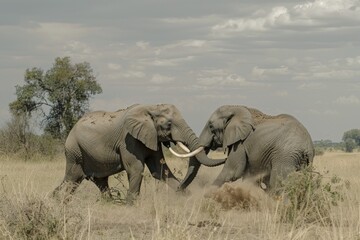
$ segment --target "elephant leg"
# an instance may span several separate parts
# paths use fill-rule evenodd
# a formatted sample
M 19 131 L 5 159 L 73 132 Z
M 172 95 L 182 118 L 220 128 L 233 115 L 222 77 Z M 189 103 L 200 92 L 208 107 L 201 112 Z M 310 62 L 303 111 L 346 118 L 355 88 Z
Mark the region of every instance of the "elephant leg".
M 103 196 L 111 198 L 111 195 L 108 183 L 108 177 L 98 178 L 94 177 L 93 179 L 92 177 L 92 180 L 96 185 L 99 189 L 103 195 Z
M 276 190 L 276 188 L 280 187 L 282 182 L 283 181 L 284 181 L 289 174 L 296 171 L 296 165 L 292 157 L 287 156 L 285 157 L 281 157 L 273 161 L 270 176 L 270 181 L 269 185 L 271 190 Z
M 145 162 L 150 172 L 154 178 L 163 181 L 165 181 L 172 189 L 177 190 L 179 183 L 179 181 L 174 175 L 166 163 L 164 158 L 162 152 L 157 152 L 157 154 L 156 155 L 152 157 L 147 159 L 146 162 Z
M 240 143 L 238 142 L 231 148 L 230 152 L 222 170 L 214 182 L 213 185 L 220 186 L 226 182 L 234 181 L 240 178 L 244 175 L 245 170 L 247 161 L 246 154 L 244 146 Z
M 61 184 L 53 191 L 53 196 L 57 195 L 59 192 L 65 188 L 65 193 L 70 195 L 73 194 L 79 185 L 83 180 L 85 177 L 84 173 L 80 164 L 72 163 L 68 161 L 66 165 L 65 177 Z
M 127 202 L 131 204 L 136 198 L 139 194 L 143 177 L 144 167 L 144 165 L 142 161 L 135 159 L 131 164 L 131 165 L 126 168 L 127 176 L 128 174 L 129 188 L 127 193 L 126 202 Z

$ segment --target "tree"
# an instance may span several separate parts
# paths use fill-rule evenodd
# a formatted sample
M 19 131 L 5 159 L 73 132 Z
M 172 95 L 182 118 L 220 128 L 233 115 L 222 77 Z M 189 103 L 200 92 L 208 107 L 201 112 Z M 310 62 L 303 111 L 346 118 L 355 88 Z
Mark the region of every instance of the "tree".
M 343 138 L 342 139 L 345 143 L 345 150 L 348 152 L 352 152 L 354 148 L 360 146 L 360 129 L 352 129 L 348 131 L 347 131 L 343 134 Z
M 41 122 L 45 132 L 50 134 L 56 138 L 64 139 L 78 119 L 88 110 L 89 104 L 89 100 L 91 96 L 102 92 L 100 85 L 96 82 L 96 78 L 91 67 L 87 62 L 72 64 L 68 56 L 63 58 L 56 58 L 52 68 L 45 72 L 39 68 L 26 69 L 24 79 L 26 85 L 20 86 L 16 86 L 16 93 L 17 99 L 9 105 L 11 112 L 15 115 L 24 115 L 30 117 L 36 112 L 41 114 L 43 118 Z

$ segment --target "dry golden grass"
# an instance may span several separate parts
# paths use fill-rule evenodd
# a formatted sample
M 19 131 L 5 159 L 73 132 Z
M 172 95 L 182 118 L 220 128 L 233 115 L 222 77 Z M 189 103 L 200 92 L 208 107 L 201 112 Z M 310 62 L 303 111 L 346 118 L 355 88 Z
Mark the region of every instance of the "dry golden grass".
M 203 196 L 209 193 L 210 185 L 222 167 L 211 168 L 201 167 L 198 176 L 190 186 L 188 194 L 176 193 L 166 185 L 155 180 L 146 173 L 139 198 L 133 206 L 129 206 L 103 200 L 94 184 L 88 181 L 83 182 L 69 203 L 65 205 L 50 197 L 52 191 L 62 180 L 66 161 L 62 156 L 51 162 L 47 161 L 25 162 L 7 157 L 0 157 L 0 239 L 157 239 L 271 239 L 360 239 L 360 177 L 360 153 L 328 152 L 315 158 L 314 165 L 319 172 L 328 171 L 330 175 L 336 175 L 350 182 L 350 189 L 346 189 L 344 201 L 331 209 L 331 224 L 304 224 L 300 226 L 279 221 L 277 209 L 280 203 L 273 199 L 249 182 L 238 181 L 215 191 L 215 198 L 207 198 Z M 182 179 L 188 165 L 184 159 L 170 159 L 168 163 L 178 177 Z M 125 192 L 122 182 L 127 188 L 127 181 L 124 174 L 120 182 L 114 178 L 110 178 L 110 185 Z

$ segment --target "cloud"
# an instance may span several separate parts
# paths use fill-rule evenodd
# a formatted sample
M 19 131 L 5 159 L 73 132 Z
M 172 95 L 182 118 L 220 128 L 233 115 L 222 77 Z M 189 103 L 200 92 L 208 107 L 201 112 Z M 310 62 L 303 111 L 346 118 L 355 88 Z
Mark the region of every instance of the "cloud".
M 122 69 L 122 65 L 114 63 L 108 63 L 107 65 L 108 69 L 113 70 L 118 70 Z
M 360 1 L 356 0 L 316 0 L 314 1 L 296 5 L 291 8 L 289 8 L 282 6 L 273 7 L 267 14 L 264 10 L 255 12 L 252 17 L 244 18 L 235 18 L 229 19 L 217 24 L 212 27 L 212 32 L 219 36 L 226 36 L 232 33 L 237 33 L 247 31 L 266 31 L 274 28 L 289 27 L 287 26 L 299 27 L 303 26 L 308 27 L 320 27 L 324 28 L 329 26 L 333 26 L 354 25 L 351 22 L 347 23 L 338 20 L 344 20 L 349 19 L 359 21 L 360 19 Z
M 336 104 L 345 105 L 360 105 L 360 101 L 358 97 L 354 95 L 349 95 L 351 96 L 344 96 L 338 97 L 335 101 Z
M 294 7 L 294 11 L 300 14 L 300 16 L 309 18 L 316 17 L 324 17 L 335 14 L 336 15 L 346 17 L 350 17 L 359 12 L 359 0 L 314 0 L 316 1 L 299 4 Z
M 275 94 L 275 96 L 281 97 L 285 97 L 289 96 L 289 93 L 288 92 L 284 90 L 285 91 L 277 91 Z
M 85 60 L 93 59 L 95 56 L 96 55 L 91 48 L 86 44 L 82 42 L 78 41 L 70 41 L 63 46 L 63 53 L 67 56 L 69 56 L 73 58 Z
M 258 86 L 262 84 L 248 81 L 240 75 L 228 72 L 227 70 L 221 69 L 216 69 L 214 70 L 205 70 L 200 72 L 197 77 L 197 83 L 202 86 L 232 86 L 236 87 L 241 86 Z
M 311 59 L 310 60 L 304 59 L 299 59 L 297 62 L 297 68 L 293 70 L 292 77 L 293 80 L 306 80 L 310 81 L 321 80 L 330 80 L 343 81 L 354 80 L 360 76 L 360 56 L 350 57 L 331 59 L 326 61 L 322 61 Z M 311 87 L 323 87 L 319 85 L 315 86 L 314 85 Z M 307 83 L 303 84 L 304 87 L 299 88 L 303 88 L 307 86 Z
M 151 79 L 150 82 L 156 84 L 162 84 L 169 83 L 174 81 L 174 78 L 172 77 L 162 75 L 158 74 L 154 74 Z
M 301 90 L 318 90 L 323 88 L 326 86 L 322 83 L 316 82 L 312 82 L 308 83 L 304 83 L 298 86 L 298 89 Z
M 142 61 L 143 64 L 153 66 L 177 66 L 184 62 L 193 60 L 194 57 L 192 56 L 185 56 L 187 57 L 173 58 L 167 58 L 169 59 L 163 58 L 159 58 L 151 59 L 151 58 L 143 60 Z
M 324 110 L 311 109 L 310 108 L 309 113 L 313 115 L 318 115 L 333 116 L 338 115 L 338 111 L 334 110 L 328 110 L 330 109 Z
M 129 70 L 131 71 L 127 71 L 121 74 L 123 77 L 128 78 L 143 78 L 147 75 L 143 72 L 141 71 Z
M 89 28 L 85 27 L 80 24 L 76 24 L 60 22 L 40 22 L 35 25 L 37 27 L 33 28 L 28 29 L 34 34 L 38 34 L 42 36 L 42 37 L 55 42 L 63 42 L 74 41 L 84 36 L 90 32 L 91 31 Z
M 281 66 L 277 68 L 261 68 L 257 66 L 255 66 L 252 70 L 252 75 L 256 77 L 257 78 L 261 78 L 266 77 L 269 75 L 285 75 L 289 74 L 289 70 L 287 66 Z
M 283 7 L 274 7 L 270 13 L 263 17 L 255 18 L 248 18 L 230 19 L 224 22 L 225 23 L 218 24 L 212 27 L 213 32 L 240 32 L 249 30 L 252 31 L 264 31 L 269 27 L 274 26 L 279 24 L 283 25 L 284 24 L 288 24 L 290 21 L 290 16 L 287 8 Z
M 136 46 L 143 50 L 147 49 L 149 46 L 149 42 L 139 41 L 137 43 L 136 41 Z

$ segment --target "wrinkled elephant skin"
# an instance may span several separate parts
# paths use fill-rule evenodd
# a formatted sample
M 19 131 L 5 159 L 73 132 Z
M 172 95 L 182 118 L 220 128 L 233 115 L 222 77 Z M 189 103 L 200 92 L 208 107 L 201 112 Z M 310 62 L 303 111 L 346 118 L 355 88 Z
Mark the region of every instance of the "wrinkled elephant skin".
M 302 124 L 292 116 L 285 114 L 274 116 L 267 115 L 256 109 L 250 108 L 243 106 L 229 106 L 225 105 L 217 109 L 211 116 L 205 126 L 199 138 L 200 143 L 207 151 L 219 148 L 228 148 L 228 157 L 221 172 L 214 182 L 214 185 L 221 186 L 224 182 L 234 181 L 245 176 L 253 176 L 257 174 L 265 175 L 264 182 L 270 189 L 274 189 L 290 172 L 298 170 L 302 167 L 312 163 L 314 156 L 314 149 L 312 140 L 308 132 Z M 180 185 L 181 190 L 185 188 L 190 184 L 197 174 L 200 164 L 195 157 L 190 159 L 188 171 L 183 181 Z
M 65 176 L 61 185 L 55 189 L 55 193 L 62 189 L 66 184 L 68 193 L 73 193 L 83 179 L 88 179 L 93 181 L 97 186 L 101 192 L 109 194 L 108 177 L 124 170 L 128 173 L 129 186 L 127 199 L 130 203 L 139 193 L 145 164 L 154 178 L 165 181 L 172 188 L 177 189 L 179 182 L 165 163 L 161 143 L 169 147 L 169 142 L 181 142 L 192 151 L 200 147 L 196 136 L 187 124 L 176 107 L 172 105 L 164 104 L 161 105 L 134 105 L 126 109 L 113 112 L 98 111 L 89 113 L 82 117 L 75 125 L 68 136 L 65 145 L 66 165 Z

